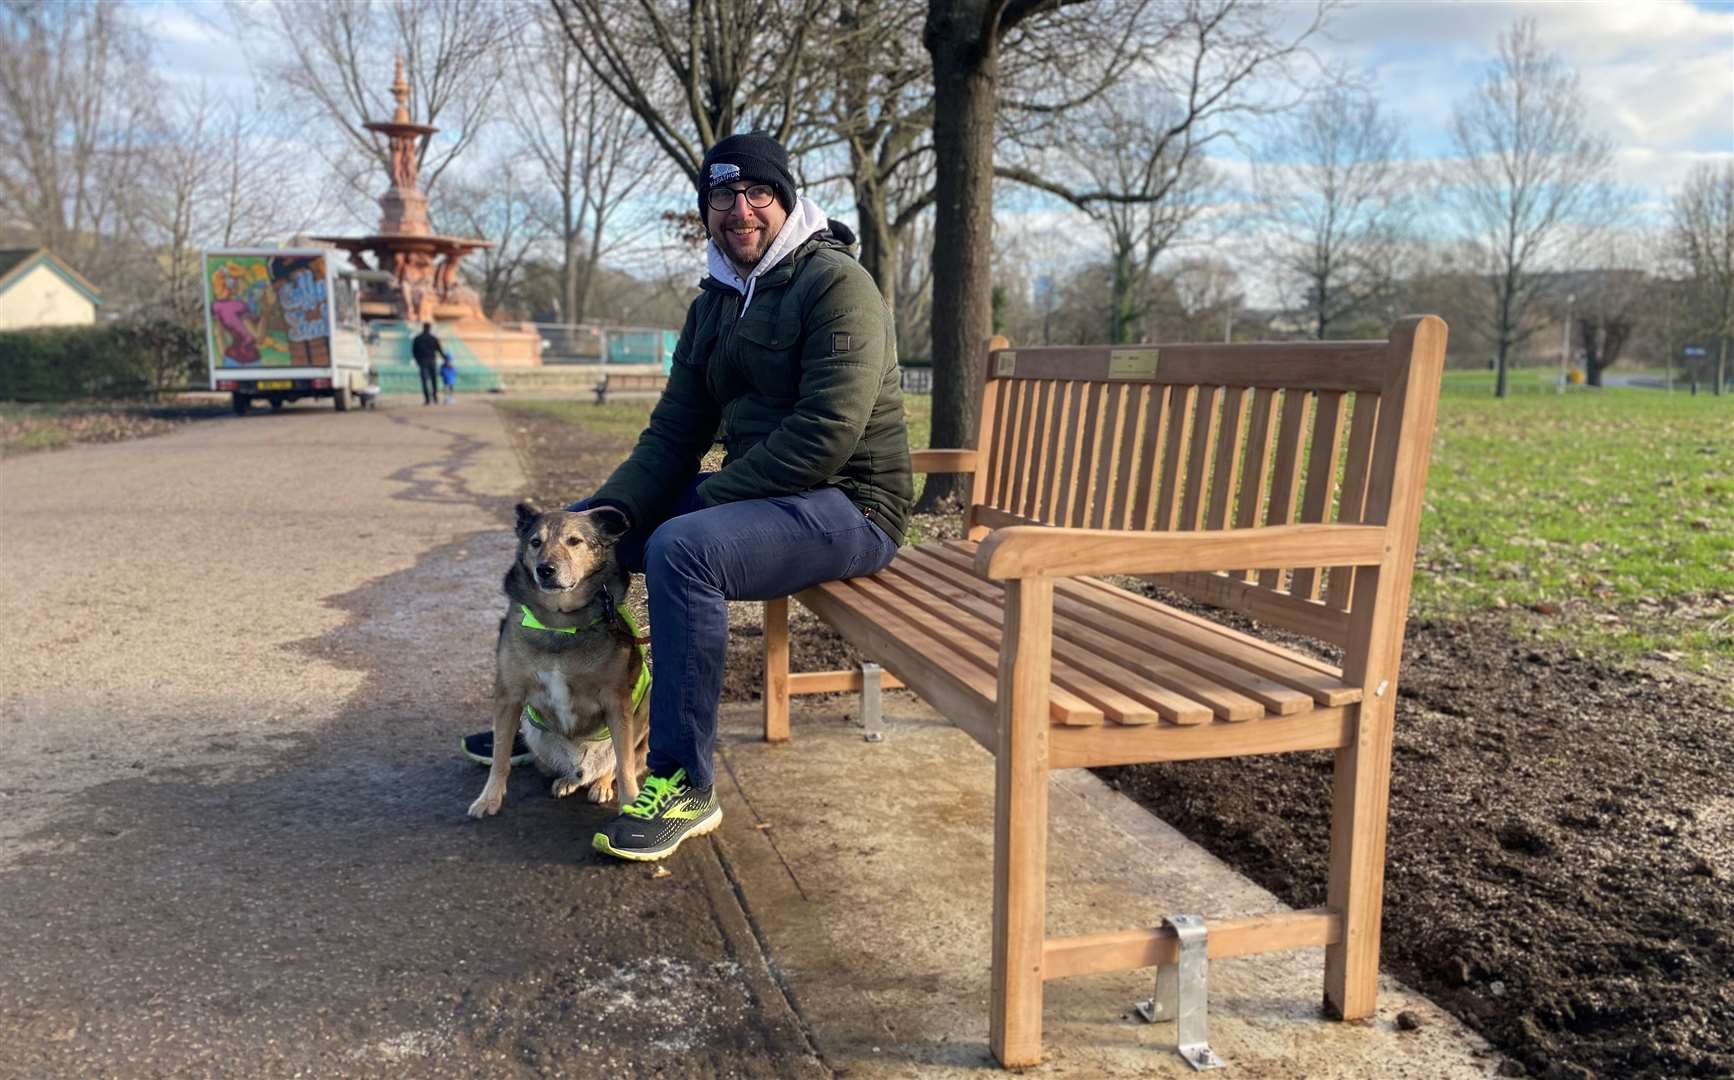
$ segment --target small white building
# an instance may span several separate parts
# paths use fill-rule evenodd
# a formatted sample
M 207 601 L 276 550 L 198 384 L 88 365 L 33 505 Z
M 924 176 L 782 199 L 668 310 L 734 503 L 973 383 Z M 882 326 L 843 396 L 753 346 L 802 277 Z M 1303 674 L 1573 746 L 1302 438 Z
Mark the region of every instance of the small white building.
M 50 326 L 94 324 L 97 307 L 101 304 L 101 294 L 91 283 L 50 251 L 43 248 L 0 249 L 0 331 Z

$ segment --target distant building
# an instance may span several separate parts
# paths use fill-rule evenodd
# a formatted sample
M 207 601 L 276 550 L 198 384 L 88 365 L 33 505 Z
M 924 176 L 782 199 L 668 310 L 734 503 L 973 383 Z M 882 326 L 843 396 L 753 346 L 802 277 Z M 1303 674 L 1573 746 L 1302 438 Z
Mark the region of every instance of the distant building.
M 0 249 L 0 330 L 14 330 L 46 326 L 87 325 L 94 323 L 97 308 L 102 302 L 100 292 L 90 282 L 47 249 L 39 248 Z

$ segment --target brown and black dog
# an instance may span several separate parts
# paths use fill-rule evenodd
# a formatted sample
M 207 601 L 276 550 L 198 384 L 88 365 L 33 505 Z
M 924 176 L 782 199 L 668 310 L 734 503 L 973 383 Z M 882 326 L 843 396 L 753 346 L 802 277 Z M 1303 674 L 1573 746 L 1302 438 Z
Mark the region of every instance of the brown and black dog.
M 624 515 L 607 506 L 583 512 L 543 511 L 528 502 L 517 504 L 517 555 L 503 582 L 508 604 L 497 641 L 493 728 L 494 748 L 511 748 L 523 718 L 530 721 L 523 734 L 543 774 L 554 777 L 550 793 L 561 798 L 587 787 L 590 802 L 606 802 L 619 789 L 621 806 L 635 799 L 647 749 L 648 692 L 635 710 L 632 698 L 644 667 L 643 653 L 634 647 L 635 630 L 620 609 L 630 580 L 616 559 L 615 546 L 628 527 Z M 507 788 L 511 754 L 495 752 L 485 787 L 467 811 L 472 818 L 497 814 Z

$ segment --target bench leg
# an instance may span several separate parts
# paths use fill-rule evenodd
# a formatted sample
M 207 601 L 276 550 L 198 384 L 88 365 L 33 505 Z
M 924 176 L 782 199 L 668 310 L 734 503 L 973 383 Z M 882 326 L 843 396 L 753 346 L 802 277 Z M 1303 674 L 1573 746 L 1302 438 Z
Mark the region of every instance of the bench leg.
M 1325 999 L 1327 1011 L 1342 1020 L 1361 1019 L 1374 1013 L 1377 993 L 1389 783 L 1392 752 L 1392 715 L 1388 703 L 1364 704 L 1356 742 L 1335 752 L 1328 906 L 1343 915 L 1343 939 L 1326 950 Z
M 765 673 L 763 693 L 764 739 L 770 743 L 789 740 L 789 692 L 788 597 L 764 601 L 763 633 Z
M 1000 660 L 996 770 L 994 905 L 990 1049 L 1002 1067 L 1031 1067 L 1040 1063 L 1043 979 L 1042 956 L 1045 932 L 1045 881 L 1048 821 L 1048 690 L 1051 662 L 1052 579 L 1031 579 L 1007 582 L 1005 629 Z

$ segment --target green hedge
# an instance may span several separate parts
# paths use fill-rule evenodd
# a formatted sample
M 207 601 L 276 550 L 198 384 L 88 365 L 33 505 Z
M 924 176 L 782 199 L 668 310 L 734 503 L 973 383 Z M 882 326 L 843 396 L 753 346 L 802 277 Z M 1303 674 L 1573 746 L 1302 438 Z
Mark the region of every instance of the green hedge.
M 200 334 L 167 319 L 143 319 L 88 326 L 41 328 L 0 333 L 0 399 L 23 401 L 59 401 L 96 398 L 138 398 L 206 382 L 206 366 Z

